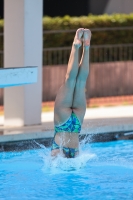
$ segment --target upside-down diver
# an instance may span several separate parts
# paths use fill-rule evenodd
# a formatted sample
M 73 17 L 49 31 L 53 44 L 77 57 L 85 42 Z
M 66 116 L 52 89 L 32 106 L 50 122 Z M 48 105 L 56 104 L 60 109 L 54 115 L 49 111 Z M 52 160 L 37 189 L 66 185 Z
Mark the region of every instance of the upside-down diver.
M 60 152 L 64 157 L 71 158 L 76 157 L 79 153 L 79 134 L 81 130 L 81 125 L 82 125 L 86 109 L 86 104 L 85 87 L 87 79 L 89 72 L 89 51 L 91 35 L 91 31 L 89 29 L 79 28 L 76 32 L 72 46 L 66 74 L 64 83 L 60 88 L 57 94 L 55 102 L 54 113 L 54 117 L 55 133 L 53 141 L 51 148 L 51 156 L 57 156 Z M 80 63 L 79 62 L 79 49 L 81 46 L 83 42 L 83 51 Z

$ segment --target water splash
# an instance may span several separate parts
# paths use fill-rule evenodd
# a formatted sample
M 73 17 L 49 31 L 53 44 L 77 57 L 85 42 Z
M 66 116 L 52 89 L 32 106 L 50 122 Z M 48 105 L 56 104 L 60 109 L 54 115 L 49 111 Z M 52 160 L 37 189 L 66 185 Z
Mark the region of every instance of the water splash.
M 78 170 L 85 167 L 88 161 L 94 157 L 94 154 L 93 154 L 82 152 L 83 153 L 79 153 L 81 154 L 75 158 L 65 158 L 59 155 L 58 157 L 53 160 L 51 160 L 51 168 L 53 169 L 57 168 L 64 171 L 73 171 Z
M 82 142 L 82 144 L 80 146 L 80 152 L 78 156 L 74 158 L 67 158 L 63 157 L 60 153 L 57 157 L 51 157 L 51 152 L 50 148 L 47 148 L 43 145 L 36 142 L 36 144 L 40 146 L 41 148 L 41 152 L 40 150 L 39 155 L 43 160 L 43 164 L 44 162 L 43 169 L 42 169 L 45 173 L 47 172 L 56 173 L 60 173 L 62 171 L 70 172 L 71 171 L 76 171 L 85 167 L 89 161 L 95 158 L 97 156 L 89 151 L 91 150 L 84 150 L 84 145 L 86 144 Z
M 51 157 L 51 152 L 50 148 L 47 148 L 43 145 L 37 144 L 42 148 L 39 152 L 39 156 L 40 156 L 43 163 L 42 170 L 43 168 L 44 173 L 55 174 L 55 173 L 74 172 L 79 172 L 79 170 L 84 169 L 89 166 L 91 167 L 94 166 L 106 166 L 115 167 L 120 166 L 118 167 L 133 169 L 133 159 L 130 152 L 132 152 L 132 148 L 133 144 L 130 142 L 129 144 L 130 148 L 126 145 L 125 147 L 123 142 L 117 142 L 117 144 L 112 142 L 108 143 L 98 143 L 90 144 L 85 142 L 88 141 L 88 138 L 84 138 L 81 143 L 80 146 L 80 154 L 75 158 L 65 158 L 60 155 L 60 154 L 56 157 Z M 120 147 L 121 143 L 123 144 L 123 151 Z

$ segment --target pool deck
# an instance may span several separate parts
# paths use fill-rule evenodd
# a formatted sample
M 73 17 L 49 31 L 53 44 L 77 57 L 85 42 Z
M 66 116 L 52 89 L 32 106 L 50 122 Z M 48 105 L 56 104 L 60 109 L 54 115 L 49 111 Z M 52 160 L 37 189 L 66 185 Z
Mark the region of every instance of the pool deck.
M 86 135 L 96 136 L 102 134 L 100 135 L 108 136 L 114 133 L 115 133 L 115 137 L 113 134 L 113 137 L 117 138 L 119 133 L 119 138 L 126 136 L 130 139 L 132 139 L 133 133 L 133 106 L 116 106 L 114 107 L 106 107 L 92 108 L 88 108 L 86 111 L 84 122 L 82 127 L 81 136 Z M 42 139 L 52 139 L 54 134 L 53 117 L 53 112 L 44 112 L 46 113 L 42 113 L 42 124 L 38 125 L 21 127 L 6 127 L 2 124 L 4 124 L 4 116 L 0 116 L 0 143 L 1 145 L 7 143 L 19 141 L 35 140 Z

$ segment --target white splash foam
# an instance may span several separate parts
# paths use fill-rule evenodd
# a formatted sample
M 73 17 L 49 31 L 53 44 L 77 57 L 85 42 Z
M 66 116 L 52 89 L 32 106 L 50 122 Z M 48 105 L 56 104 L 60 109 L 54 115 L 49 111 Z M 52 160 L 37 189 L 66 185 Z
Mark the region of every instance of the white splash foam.
M 42 170 L 46 173 L 47 172 L 54 174 L 56 173 L 60 173 L 64 171 L 76 171 L 80 169 L 85 167 L 89 161 L 90 160 L 92 159 L 97 155 L 82 151 L 79 156 L 78 156 L 74 158 L 67 158 L 63 157 L 59 154 L 57 157 L 53 158 L 52 158 L 50 154 L 50 149 L 49 152 L 45 153 L 46 154 L 41 153 L 40 155 L 43 159 L 44 165 Z
M 82 154 L 78 156 L 75 158 L 65 158 L 60 156 L 59 155 L 56 159 L 52 160 L 51 164 L 51 168 L 58 168 L 64 171 L 78 170 L 86 166 L 87 162 L 94 157 L 94 154 L 84 153 L 82 153 Z
M 90 149 L 84 150 L 83 149 L 85 145 L 85 143 L 86 137 L 83 141 L 82 139 L 82 144 L 80 146 L 79 152 L 80 152 L 78 156 L 74 158 L 68 158 L 64 157 L 60 154 L 56 157 L 51 157 L 51 153 L 50 149 L 45 147 L 44 145 L 40 144 L 35 141 L 36 144 L 41 147 L 42 150 L 40 151 L 39 156 L 42 157 L 44 163 L 43 170 L 44 172 L 48 171 L 54 173 L 56 173 L 61 170 L 64 171 L 75 171 L 85 167 L 89 160 L 90 160 L 95 157 L 96 157 L 96 155 L 90 152 Z

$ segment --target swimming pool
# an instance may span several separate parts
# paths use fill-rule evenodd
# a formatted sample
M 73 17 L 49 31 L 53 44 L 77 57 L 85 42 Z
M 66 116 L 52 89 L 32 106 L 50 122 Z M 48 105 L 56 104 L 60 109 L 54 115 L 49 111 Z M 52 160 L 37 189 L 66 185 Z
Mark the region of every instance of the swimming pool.
M 50 153 L 50 148 L 46 148 L 43 146 L 39 149 L 29 150 L 18 152 L 0 152 L 0 200 L 53 200 L 57 199 L 60 200 L 87 200 L 106 200 L 133 199 L 133 141 L 125 140 L 101 143 L 81 144 L 81 152 L 79 157 L 74 159 L 61 158 L 60 155 L 56 160 L 51 160 Z

